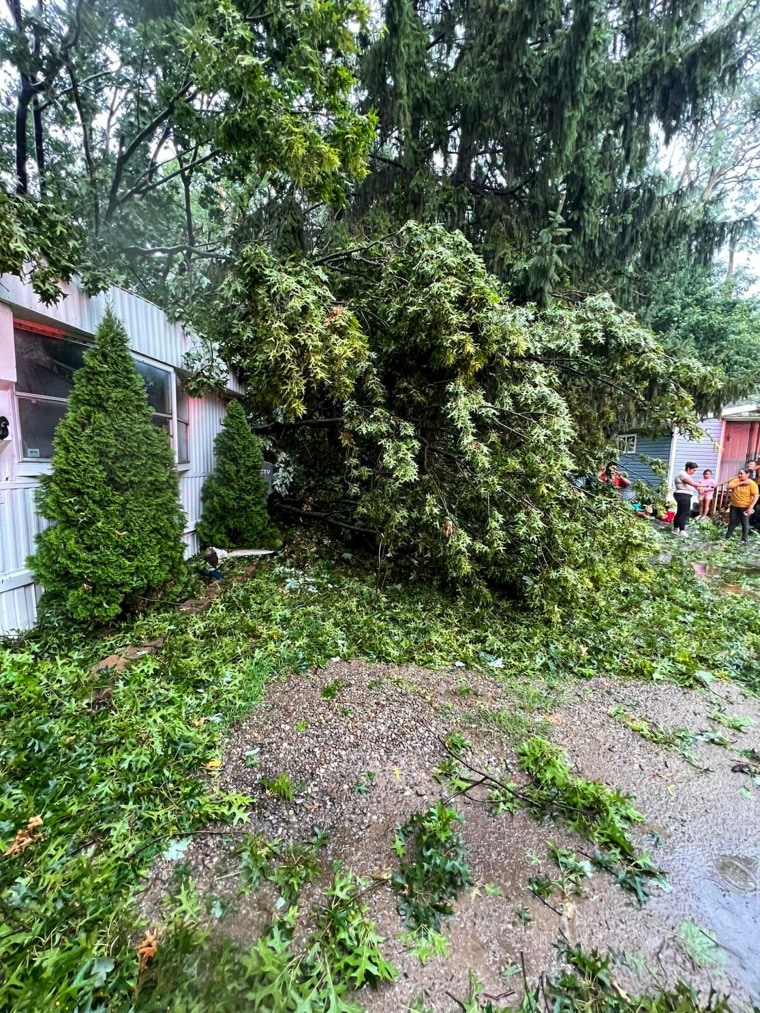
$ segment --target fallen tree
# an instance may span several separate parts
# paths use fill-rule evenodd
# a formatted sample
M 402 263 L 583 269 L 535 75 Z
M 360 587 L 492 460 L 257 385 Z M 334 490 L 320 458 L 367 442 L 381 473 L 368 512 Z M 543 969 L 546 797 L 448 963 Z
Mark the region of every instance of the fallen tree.
M 635 565 L 644 539 L 614 495 L 591 491 L 580 479 L 596 471 L 622 416 L 656 429 L 671 423 L 688 430 L 696 425 L 692 395 L 708 391 L 714 379 L 696 362 L 668 357 L 651 334 L 603 295 L 545 310 L 514 306 L 461 234 L 409 223 L 394 236 L 327 257 L 320 266 L 301 259 L 280 263 L 260 246 L 245 249 L 221 288 L 204 328 L 212 331 L 226 359 L 250 383 L 252 407 L 280 462 L 280 509 L 288 515 L 326 520 L 352 534 L 370 537 L 382 559 L 451 581 L 493 583 L 552 605 L 619 578 L 620 566 Z

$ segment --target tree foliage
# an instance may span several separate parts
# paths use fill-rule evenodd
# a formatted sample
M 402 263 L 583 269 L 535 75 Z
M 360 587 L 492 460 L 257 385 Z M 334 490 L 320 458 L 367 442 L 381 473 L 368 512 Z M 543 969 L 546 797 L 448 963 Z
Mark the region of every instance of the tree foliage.
M 73 227 L 69 217 L 57 207 L 21 197 L 12 197 L 0 191 L 0 272 L 28 278 L 44 303 L 55 302 L 60 296 L 58 281 L 70 279 L 81 265 L 80 255 L 83 237 L 80 231 Z
M 450 2 L 419 5 L 406 0 L 388 0 L 383 9 L 382 29 L 367 47 L 360 72 L 368 107 L 378 108 L 380 130 L 373 156 L 374 172 L 363 187 L 356 213 L 363 218 L 397 221 L 410 217 L 461 228 L 484 255 L 490 268 L 509 280 L 517 297 L 542 301 L 561 287 L 625 287 L 627 271 L 656 262 L 673 242 L 686 242 L 696 257 L 709 257 L 725 238 L 729 224 L 718 216 L 710 200 L 695 206 L 689 185 L 676 189 L 652 161 L 657 136 L 667 144 L 683 129 L 705 120 L 717 90 L 734 87 L 753 48 L 753 16 L 749 4 L 708 4 L 700 0 L 664 5 L 647 0 L 569 0 Z
M 281 513 L 319 517 L 378 543 L 383 558 L 408 561 L 457 581 L 490 580 L 524 591 L 552 584 L 576 591 L 606 579 L 603 562 L 619 513 L 615 498 L 591 497 L 574 480 L 597 469 L 617 428 L 692 427 L 692 397 L 701 408 L 752 382 L 723 337 L 745 311 L 697 304 L 675 278 L 709 264 L 719 246 L 748 227 L 726 195 L 737 179 L 730 167 L 754 156 L 751 145 L 708 143 L 710 118 L 740 100 L 749 124 L 758 21 L 749 3 L 697 0 L 665 5 L 648 0 L 562 0 L 419 3 L 387 0 L 374 26 L 360 0 L 265 0 L 164 0 L 108 6 L 100 0 L 46 0 L 34 11 L 17 3 L 0 36 L 0 54 L 12 92 L 0 128 L 7 140 L 4 171 L 40 207 L 63 208 L 84 229 L 81 251 L 49 240 L 29 241 L 45 295 L 54 295 L 51 278 L 79 261 L 90 285 L 103 285 L 106 271 L 193 322 L 203 338 L 202 376 L 219 376 L 210 351 L 218 348 L 250 384 L 258 424 L 283 459 Z M 690 152 L 682 178 L 662 160 L 667 148 Z M 711 314 L 724 319 L 711 338 L 696 339 L 696 322 Z M 661 344 L 619 305 L 654 325 L 667 348 Z M 729 373 L 710 377 L 692 351 Z M 720 152 L 721 171 L 704 174 Z
M 295 6 L 280 0 L 259 4 L 243 0 L 161 0 L 147 5 L 129 0 L 116 6 L 97 0 L 43 0 L 34 8 L 13 0 L 11 20 L 0 22 L 0 55 L 5 91 L 0 127 L 5 188 L 53 203 L 85 230 L 84 264 L 107 266 L 110 280 L 125 282 L 167 303 L 205 288 L 208 265 L 225 264 L 239 230 L 249 239 L 262 209 L 276 201 L 295 198 L 338 206 L 345 202 L 348 180 L 364 172 L 365 153 L 372 136 L 372 117 L 361 114 L 350 99 L 355 29 L 366 17 L 362 0 L 308 0 Z
M 51 619 L 65 618 L 78 624 L 100 625 L 137 606 L 144 596 L 156 596 L 180 577 L 182 571 L 184 518 L 179 504 L 177 475 L 167 433 L 153 426 L 143 382 L 135 370 L 123 327 L 109 311 L 97 331 L 95 347 L 86 353 L 83 366 L 76 372 L 67 412 L 55 431 L 51 475 L 43 477 L 37 503 L 41 515 L 54 524 L 38 536 L 36 552 L 28 561 L 36 580 L 43 585 L 42 614 Z
M 203 510 L 197 533 L 203 543 L 225 548 L 240 547 L 252 548 L 261 547 L 269 526 L 266 499 L 267 485 L 262 475 L 263 456 L 260 444 L 251 431 L 242 404 L 233 400 L 228 407 L 221 431 L 215 441 L 215 465 L 204 484 L 201 495 Z
M 722 379 L 712 405 L 753 395 L 760 389 L 760 301 L 746 292 L 747 286 L 739 276 L 725 280 L 718 271 L 696 271 L 683 269 L 664 276 L 650 276 L 651 291 L 644 317 L 665 346 L 675 354 L 691 356 L 721 369 Z
M 673 420 L 686 429 L 695 424 L 689 391 L 708 381 L 698 366 L 668 358 L 649 332 L 603 296 L 544 312 L 514 305 L 461 234 L 409 224 L 394 237 L 315 269 L 301 262 L 284 269 L 260 252 L 240 259 L 213 312 L 221 350 L 255 389 L 255 409 L 272 422 L 262 426 L 293 465 L 293 482 L 279 509 L 320 519 L 376 539 L 383 556 L 459 582 L 489 580 L 535 596 L 581 592 L 608 578 L 610 553 L 624 562 L 636 546 L 635 532 L 623 541 L 613 533 L 622 516 L 615 497 L 593 497 L 574 480 L 595 469 L 623 410 L 645 411 L 652 426 Z

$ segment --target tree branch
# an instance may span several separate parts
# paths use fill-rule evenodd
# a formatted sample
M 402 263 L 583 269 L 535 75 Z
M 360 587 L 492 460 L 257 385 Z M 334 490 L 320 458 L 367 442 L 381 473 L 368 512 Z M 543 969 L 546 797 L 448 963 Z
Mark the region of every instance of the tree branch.
M 88 76 L 78 83 L 79 91 L 92 81 L 105 76 L 111 76 L 119 72 L 119 70 L 105 70 Z M 74 90 L 71 86 L 62 90 L 44 102 L 40 104 L 40 110 L 44 111 L 65 96 Z M 71 66 L 69 62 L 67 69 Z
M 78 82 L 77 83 L 72 64 L 68 62 L 67 68 L 71 82 L 71 88 L 66 90 L 71 92 L 75 108 L 79 118 L 83 136 L 83 150 L 89 185 L 91 191 L 93 204 L 93 221 L 96 237 L 100 231 L 100 212 L 99 201 L 95 176 L 95 169 L 92 154 L 89 126 L 85 119 Z
M 174 246 L 165 246 L 146 248 L 135 246 L 128 246 L 123 249 L 123 253 L 140 255 L 190 253 L 194 256 L 205 259 L 214 259 L 226 262 L 231 262 L 232 258 L 227 254 L 197 247 L 192 247 L 187 244 L 179 244 Z
M 253 432 L 270 432 L 278 429 L 306 427 L 316 427 L 334 425 L 338 425 L 344 423 L 343 417 L 337 417 L 333 418 L 303 419 L 287 422 L 274 422 L 252 427 Z
M 159 113 L 141 130 L 137 134 L 126 148 L 121 149 L 118 156 L 114 176 L 110 190 L 108 204 L 105 219 L 106 223 L 110 223 L 116 209 L 124 200 L 119 201 L 118 193 L 124 170 L 128 162 L 143 143 L 149 139 L 162 124 L 166 122 L 180 98 L 187 94 L 192 83 L 186 79 L 181 87 L 167 104 L 163 110 Z
M 118 200 L 119 207 L 135 196 L 141 196 L 163 185 L 183 172 L 189 173 L 199 166 L 207 162 L 221 153 L 221 149 L 213 149 L 211 152 L 197 159 L 192 163 L 174 171 L 167 176 L 163 176 L 151 183 L 143 183 L 148 177 L 148 173 L 143 174 L 140 181 Z M 157 168 L 170 163 L 176 159 L 172 158 L 161 164 Z
M 277 508 L 300 516 L 306 518 L 310 518 L 322 520 L 339 527 L 356 532 L 373 536 L 374 538 L 381 539 L 382 535 L 377 530 L 363 527 L 339 520 L 328 513 L 309 510 L 304 510 L 282 503 L 278 503 Z

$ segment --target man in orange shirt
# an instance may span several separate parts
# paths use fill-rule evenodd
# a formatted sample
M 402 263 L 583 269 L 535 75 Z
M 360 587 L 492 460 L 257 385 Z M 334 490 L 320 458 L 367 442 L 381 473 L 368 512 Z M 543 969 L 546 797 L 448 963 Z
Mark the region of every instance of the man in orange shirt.
M 727 530 L 726 539 L 730 538 L 737 526 L 741 523 L 742 531 L 742 543 L 747 545 L 749 533 L 749 522 L 755 506 L 760 496 L 760 490 L 756 482 L 750 479 L 747 469 L 740 469 L 736 478 L 729 481 L 728 487 L 731 491 L 730 514 L 730 522 Z

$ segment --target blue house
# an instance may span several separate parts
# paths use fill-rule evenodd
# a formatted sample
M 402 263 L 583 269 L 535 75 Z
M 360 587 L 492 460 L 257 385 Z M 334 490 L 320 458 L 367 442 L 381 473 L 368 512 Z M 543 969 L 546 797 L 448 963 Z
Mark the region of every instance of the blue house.
M 697 462 L 699 478 L 703 470 L 710 468 L 717 480 L 720 463 L 724 421 L 723 417 L 708 417 L 700 422 L 704 434 L 697 440 L 690 439 L 676 429 L 660 437 L 653 438 L 634 432 L 622 433 L 617 436 L 618 455 L 617 460 L 618 468 L 632 480 L 642 480 L 657 488 L 661 480 L 648 463 L 641 461 L 642 456 L 667 464 L 666 487 L 672 491 L 674 477 L 687 461 Z

